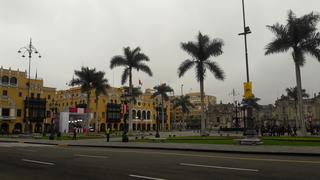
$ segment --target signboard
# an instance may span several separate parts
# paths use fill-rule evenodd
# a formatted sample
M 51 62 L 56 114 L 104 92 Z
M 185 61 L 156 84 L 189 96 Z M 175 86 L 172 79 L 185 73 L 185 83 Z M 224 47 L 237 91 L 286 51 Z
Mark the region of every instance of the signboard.
M 252 82 L 245 82 L 244 85 L 244 98 L 247 99 L 251 99 L 253 97 L 252 90 Z

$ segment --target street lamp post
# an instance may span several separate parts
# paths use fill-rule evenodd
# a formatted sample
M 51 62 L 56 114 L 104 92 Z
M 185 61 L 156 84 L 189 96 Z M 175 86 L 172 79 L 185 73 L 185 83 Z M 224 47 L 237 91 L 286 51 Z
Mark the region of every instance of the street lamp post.
M 26 98 L 27 102 L 27 106 L 26 110 L 28 110 L 26 114 L 26 124 L 25 133 L 31 133 L 32 130 L 30 124 L 31 126 L 30 117 L 30 113 L 29 109 L 30 105 L 29 103 L 30 99 L 30 88 L 31 68 L 31 59 L 33 54 L 38 54 L 38 57 L 41 58 L 41 56 L 37 49 L 32 45 L 32 39 L 30 39 L 29 45 L 25 46 L 26 47 L 21 47 L 18 51 L 18 53 L 22 53 L 22 57 L 25 58 L 27 54 L 29 62 L 28 86 L 28 93 Z
M 254 137 L 256 136 L 256 132 L 254 129 L 254 125 L 253 121 L 252 114 L 253 109 L 251 104 L 252 96 L 250 97 L 245 97 L 245 101 L 247 101 L 246 107 L 247 111 L 247 127 L 244 134 L 249 137 Z M 250 34 L 251 32 L 249 26 L 246 26 L 245 15 L 244 0 L 242 0 L 243 19 L 243 24 L 244 32 L 238 34 L 244 36 L 245 53 L 246 67 L 246 77 L 247 81 L 245 82 L 248 84 L 252 82 L 250 82 L 249 73 L 248 57 L 247 42 L 247 34 Z

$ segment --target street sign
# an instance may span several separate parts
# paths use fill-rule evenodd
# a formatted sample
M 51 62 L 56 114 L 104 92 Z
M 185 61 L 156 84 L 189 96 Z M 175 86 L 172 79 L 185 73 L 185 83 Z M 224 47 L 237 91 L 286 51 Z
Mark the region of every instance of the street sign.
M 253 97 L 252 90 L 252 82 L 244 82 L 244 98 L 247 99 L 251 99 Z

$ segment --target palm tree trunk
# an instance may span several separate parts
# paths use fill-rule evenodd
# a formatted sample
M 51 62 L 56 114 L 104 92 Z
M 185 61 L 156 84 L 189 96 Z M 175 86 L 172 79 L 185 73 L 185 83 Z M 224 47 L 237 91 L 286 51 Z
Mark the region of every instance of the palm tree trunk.
M 95 125 L 95 132 L 99 132 L 99 127 L 98 114 L 99 100 L 98 95 L 96 95 L 96 110 Z
M 130 67 L 129 74 L 129 104 L 128 108 L 129 112 L 129 120 L 128 118 L 129 126 L 129 133 L 132 132 L 133 128 L 132 123 L 132 106 L 133 108 L 132 99 L 132 91 L 133 87 L 132 80 L 132 70 Z
M 300 67 L 298 63 L 295 63 L 296 76 L 297 86 L 297 91 L 298 107 L 299 115 L 300 127 L 299 125 L 302 134 L 305 136 L 306 134 L 306 129 L 304 120 L 303 109 L 302 95 L 301 90 L 302 87 L 301 82 L 301 78 Z
M 205 115 L 204 108 L 205 110 L 204 103 L 204 84 L 203 80 L 204 79 L 200 80 L 200 89 L 201 105 L 201 133 L 200 131 L 201 135 L 205 135 Z
M 90 99 L 91 91 L 90 89 L 87 93 L 87 121 L 88 119 L 87 126 L 88 133 L 90 130 L 90 127 L 89 129 L 90 125 L 90 119 L 91 121 L 90 116 Z
M 166 130 L 165 129 L 164 116 L 164 103 L 163 98 L 161 95 L 162 107 L 162 131 Z
M 299 117 L 298 113 L 297 100 L 295 100 L 295 106 L 296 118 L 295 116 L 296 123 L 295 121 L 296 125 L 297 127 L 299 123 L 300 125 L 298 118 Z M 288 109 L 288 111 L 289 111 L 289 110 Z M 288 112 L 288 114 L 289 114 L 289 113 Z

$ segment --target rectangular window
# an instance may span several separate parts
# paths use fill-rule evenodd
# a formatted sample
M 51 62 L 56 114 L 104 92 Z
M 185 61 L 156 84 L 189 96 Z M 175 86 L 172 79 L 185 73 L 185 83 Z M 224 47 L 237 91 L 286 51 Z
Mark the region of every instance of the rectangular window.
M 51 112 L 50 111 L 46 111 L 47 116 L 45 117 L 50 117 L 51 116 Z
M 51 97 L 52 96 L 48 95 L 48 99 L 51 99 Z
M 3 90 L 2 94 L 3 96 L 7 96 L 8 94 L 7 90 Z
M 8 108 L 3 108 L 2 111 L 2 116 L 7 116 L 7 118 L 10 114 L 10 109 Z
M 33 100 L 34 96 L 34 93 L 31 93 L 31 97 Z
M 37 99 L 40 99 L 40 94 L 38 93 L 37 95 Z
M 22 115 L 21 111 L 22 113 L 21 109 L 17 109 L 17 117 L 21 117 L 21 113 Z
M 22 92 L 19 92 L 19 97 L 22 97 Z

